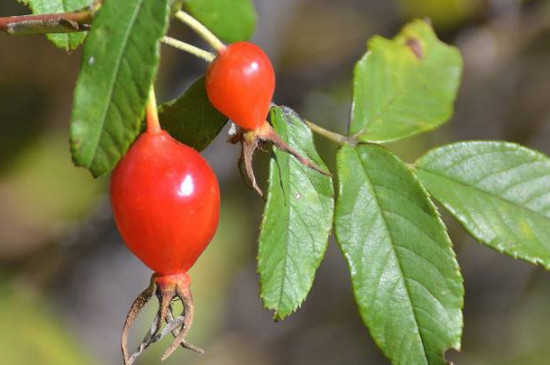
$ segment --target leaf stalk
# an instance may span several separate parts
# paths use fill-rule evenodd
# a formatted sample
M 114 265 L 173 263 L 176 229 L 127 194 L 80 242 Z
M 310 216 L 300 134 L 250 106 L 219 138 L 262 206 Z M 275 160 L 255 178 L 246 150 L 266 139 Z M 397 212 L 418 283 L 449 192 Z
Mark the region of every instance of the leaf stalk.
M 347 144 L 351 142 L 349 138 L 339 134 L 326 129 L 318 125 L 307 120 L 305 120 L 306 125 L 315 133 L 341 145 L 343 145 Z

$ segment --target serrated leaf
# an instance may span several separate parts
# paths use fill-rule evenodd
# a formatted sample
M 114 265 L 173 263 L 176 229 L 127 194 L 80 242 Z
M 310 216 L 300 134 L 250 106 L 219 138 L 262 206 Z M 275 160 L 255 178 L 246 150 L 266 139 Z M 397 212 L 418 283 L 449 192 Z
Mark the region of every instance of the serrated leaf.
M 206 26 L 215 34 L 223 40 L 230 43 L 238 41 L 250 40 L 255 30 L 257 18 L 254 6 L 251 0 L 185 0 L 184 5 L 185 9 L 193 16 Z
M 394 365 L 445 364 L 444 353 L 449 348 L 459 349 L 462 326 L 463 287 L 460 272 L 446 230 L 429 198 L 415 177 L 397 157 L 382 147 L 374 145 L 360 145 L 356 147 L 342 146 L 337 155 L 338 179 L 339 183 L 335 217 L 335 231 L 338 244 L 349 266 L 355 297 L 362 317 L 377 344 Z
M 369 52 L 357 63 L 354 73 L 354 90 L 350 134 L 357 135 L 360 140 L 374 142 L 387 142 L 396 140 L 436 128 L 448 120 L 452 115 L 454 102 L 459 84 L 462 67 L 462 60 L 458 50 L 439 41 L 430 25 L 423 21 L 417 20 L 404 27 L 398 36 L 391 40 L 376 36 L 370 39 L 368 44 Z
M 550 160 L 547 156 L 516 144 L 504 142 L 482 141 L 484 142 L 461 142 L 437 148 L 429 152 L 417 162 L 416 167 L 418 176 L 431 195 L 443 204 L 448 211 L 476 238 L 483 243 L 499 251 L 532 263 L 543 265 L 546 269 L 550 269 Z
M 124 1 L 106 1 L 93 21 L 92 27 L 85 45 L 75 95 L 71 125 L 71 149 L 73 160 L 76 165 L 88 168 L 95 177 L 110 171 L 129 147 L 139 132 L 146 102 L 159 59 L 159 40 L 164 34 L 167 24 L 167 0 L 126 0 Z
M 210 103 L 206 94 L 204 76 L 193 83 L 184 93 L 174 100 L 164 103 L 159 106 L 159 117 L 162 128 L 168 131 L 177 140 L 200 151 L 206 148 L 210 143 L 219 133 L 227 121 L 227 117 L 218 112 Z
M 92 3 L 92 0 L 46 0 L 48 1 L 40 0 L 17 0 L 21 3 L 29 7 L 34 14 L 62 13 L 76 11 L 84 8 Z M 77 32 L 73 33 L 67 33 L 47 34 L 48 39 L 59 48 L 69 51 L 76 49 L 82 42 L 86 36 L 86 32 Z
M 259 242 L 258 267 L 260 278 L 260 295 L 266 308 L 274 311 L 275 320 L 282 319 L 297 309 L 305 299 L 312 285 L 315 273 L 325 253 L 332 225 L 333 209 L 333 190 L 331 178 L 304 166 L 288 153 L 275 149 L 270 164 L 270 168 L 267 201 L 261 227 Z M 271 113 L 271 121 L 276 132 L 292 147 L 322 168 L 326 167 L 315 149 L 311 132 L 300 117 L 293 111 L 285 107 L 274 107 Z

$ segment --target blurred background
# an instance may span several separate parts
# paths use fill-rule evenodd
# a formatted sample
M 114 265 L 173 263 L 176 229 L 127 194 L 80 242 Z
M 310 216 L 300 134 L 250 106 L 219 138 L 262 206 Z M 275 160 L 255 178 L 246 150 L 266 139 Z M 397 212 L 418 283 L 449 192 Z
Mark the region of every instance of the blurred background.
M 106 178 L 95 180 L 85 171 L 72 166 L 67 142 L 72 96 L 79 64 L 79 50 L 69 55 L 49 44 L 43 36 L 11 37 L 0 33 L 0 363 L 14 365 L 121 364 L 118 336 L 129 306 L 140 291 L 147 286 L 151 272 L 126 250 L 114 226 L 108 201 Z M 366 49 L 366 39 L 377 33 L 391 38 L 407 20 L 418 17 L 429 17 L 442 40 L 459 46 L 466 64 L 454 117 L 444 128 L 388 146 L 410 163 L 434 145 L 465 139 L 501 139 L 521 143 L 550 154 L 550 5 L 549 1 L 487 0 L 255 0 L 260 22 L 254 40 L 266 50 L 275 64 L 278 81 L 275 101 L 294 108 L 303 116 L 337 132 L 345 133 L 350 109 L 352 67 Z M 263 202 L 243 185 L 235 165 L 240 148 L 225 143 L 226 131 L 203 153 L 218 174 L 223 195 L 220 226 L 213 242 L 191 271 L 197 314 L 188 340 L 206 349 L 205 356 L 179 350 L 165 364 L 238 364 L 277 365 L 390 364 L 372 342 L 354 304 L 346 266 L 332 239 L 307 301 L 292 317 L 274 324 L 272 314 L 262 308 L 255 268 L 256 243 Z M 452 220 L 445 216 L 465 279 L 465 323 L 462 353 L 449 352 L 447 356 L 458 364 L 542 365 L 550 363 L 550 273 L 502 255 L 476 243 Z M 164 48 L 157 84 L 161 100 L 174 98 L 205 70 L 206 64 L 178 51 Z M 136 364 L 157 364 L 167 341 L 152 346 Z M 14 0 L 0 1 L 0 16 L 23 14 L 29 12 Z M 137 323 L 133 340 L 136 344 L 155 313 L 151 304 Z M 172 24 L 171 36 L 206 46 L 181 24 Z M 318 138 L 318 147 L 333 172 L 335 145 Z M 257 159 L 258 175 L 265 184 L 265 155 Z

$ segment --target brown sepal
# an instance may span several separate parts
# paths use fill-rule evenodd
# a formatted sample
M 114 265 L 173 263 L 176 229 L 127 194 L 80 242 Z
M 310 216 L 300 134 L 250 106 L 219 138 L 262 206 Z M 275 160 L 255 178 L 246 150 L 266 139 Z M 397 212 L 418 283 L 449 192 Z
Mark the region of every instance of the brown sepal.
M 152 277 L 150 286 L 139 295 L 134 302 L 131 307 L 124 324 L 121 339 L 121 343 L 124 365 L 132 365 L 139 355 L 152 344 L 160 340 L 169 333 L 173 335 L 175 339 L 170 346 L 165 352 L 162 358 L 164 361 L 179 346 L 186 348 L 199 353 L 204 353 L 203 350 L 186 342 L 185 337 L 189 331 L 192 323 L 194 310 L 193 300 L 190 289 L 190 280 L 188 274 L 181 274 L 161 276 L 156 274 Z M 143 340 L 132 355 L 129 355 L 127 342 L 130 329 L 136 318 L 139 313 L 148 301 L 152 298 L 155 293 L 159 302 L 159 309 L 149 331 L 145 336 Z M 171 303 L 174 298 L 180 299 L 183 304 L 183 311 L 181 315 L 174 317 L 173 310 Z M 166 325 L 162 327 L 165 321 Z
M 259 187 L 256 180 L 253 168 L 253 155 L 258 148 L 262 149 L 265 144 L 271 144 L 277 148 L 294 156 L 301 164 L 322 174 L 328 176 L 332 176 L 330 172 L 325 171 L 320 168 L 310 160 L 303 156 L 297 151 L 286 143 L 275 131 L 266 120 L 260 128 L 253 130 L 246 130 L 240 129 L 238 133 L 231 137 L 228 142 L 235 144 L 240 143 L 242 147 L 241 154 L 238 164 L 243 179 L 247 185 L 255 191 L 263 198 L 264 196 L 262 191 Z

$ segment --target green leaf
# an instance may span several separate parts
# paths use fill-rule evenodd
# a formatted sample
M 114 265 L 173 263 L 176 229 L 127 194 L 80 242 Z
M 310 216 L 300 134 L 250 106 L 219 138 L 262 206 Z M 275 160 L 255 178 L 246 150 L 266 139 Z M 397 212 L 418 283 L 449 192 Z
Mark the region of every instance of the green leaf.
M 362 317 L 379 347 L 394 365 L 445 364 L 444 353 L 449 348 L 459 349 L 462 326 L 463 285 L 458 265 L 445 228 L 428 196 L 415 177 L 397 157 L 382 147 L 374 145 L 360 145 L 356 147 L 342 146 L 337 155 L 337 162 L 339 186 L 335 217 L 336 238 L 349 267 L 355 296 Z
M 30 8 L 33 14 L 38 14 L 61 13 L 76 11 L 82 9 L 90 4 L 92 0 L 46 0 L 48 1 L 40 0 L 17 0 Z M 54 43 L 58 47 L 67 51 L 76 49 L 82 42 L 86 36 L 86 32 L 76 32 L 74 33 L 65 33 L 47 34 L 48 39 Z
M 164 34 L 167 24 L 167 0 L 126 0 L 124 1 L 106 1 L 93 21 L 92 27 L 85 45 L 75 95 L 71 128 L 71 148 L 74 163 L 89 169 L 95 177 L 110 171 L 128 148 L 139 132 L 146 103 L 159 59 L 159 40 Z
M 513 143 L 485 141 L 481 142 L 462 142 L 449 145 L 432 150 L 417 162 L 417 174 L 427 189 L 473 236 L 486 245 L 499 251 L 535 264 L 540 264 L 550 271 L 550 159 L 542 154 Z
M 332 225 L 333 211 L 333 190 L 331 178 L 304 166 L 287 153 L 275 149 L 270 164 L 268 195 L 259 240 L 258 269 L 260 277 L 260 295 L 266 308 L 274 311 L 275 320 L 283 319 L 297 309 L 304 301 L 312 285 L 315 273 L 325 253 Z M 315 149 L 311 132 L 300 117 L 293 111 L 285 107 L 274 107 L 271 113 L 271 120 L 275 130 L 290 146 L 322 168 L 326 168 Z
M 249 0 L 185 0 L 184 6 L 188 12 L 211 30 L 215 34 L 223 40 L 230 43 L 238 41 L 250 40 L 256 28 L 256 13 L 253 3 Z
M 175 138 L 181 142 L 194 148 L 199 151 L 205 149 L 216 136 L 227 122 L 227 118 L 216 110 L 210 103 L 206 94 L 204 77 L 194 82 L 184 93 L 174 100 L 164 103 L 159 106 L 159 116 L 162 128 L 166 130 Z
M 454 102 L 459 84 L 462 67 L 462 60 L 458 50 L 439 41 L 430 25 L 423 21 L 416 20 L 405 27 L 398 36 L 391 40 L 376 36 L 370 39 L 368 44 L 369 52 L 357 63 L 354 73 L 354 90 L 350 134 L 358 136 L 361 141 L 382 142 L 393 141 L 438 127 L 452 116 Z

